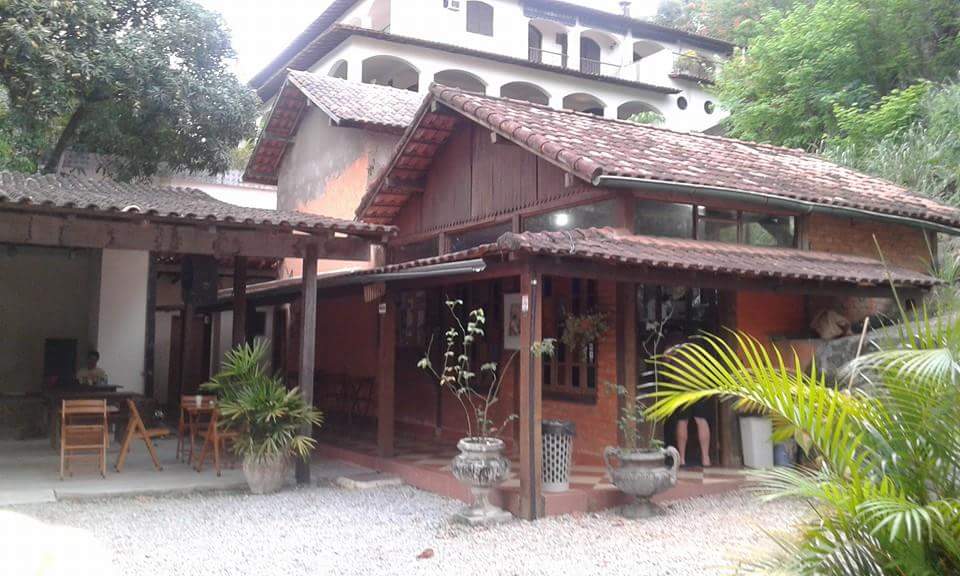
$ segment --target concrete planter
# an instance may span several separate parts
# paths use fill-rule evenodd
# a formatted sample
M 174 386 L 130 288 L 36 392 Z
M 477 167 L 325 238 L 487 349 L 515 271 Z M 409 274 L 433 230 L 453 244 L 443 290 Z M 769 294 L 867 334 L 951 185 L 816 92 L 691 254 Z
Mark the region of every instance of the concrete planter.
M 457 443 L 460 453 L 452 460 L 452 473 L 459 481 L 469 487 L 474 501 L 472 505 L 459 512 L 453 519 L 471 525 L 487 525 L 512 519 L 511 514 L 489 503 L 489 492 L 506 479 L 510 469 L 510 460 L 503 456 L 504 445 L 503 441 L 495 438 L 464 438 Z
M 631 519 L 651 517 L 660 513 L 660 508 L 651 501 L 652 497 L 676 485 L 679 462 L 679 452 L 672 446 L 665 449 L 649 450 L 627 450 L 615 447 L 607 447 L 603 454 L 603 458 L 613 483 L 620 491 L 633 497 L 636 501 L 620 510 L 622 515 Z M 619 466 L 614 466 L 614 460 L 619 461 Z
M 252 494 L 267 494 L 276 492 L 282 488 L 286 481 L 289 473 L 289 457 L 283 456 L 263 461 L 259 461 L 249 457 L 245 457 L 242 466 L 244 475 Z

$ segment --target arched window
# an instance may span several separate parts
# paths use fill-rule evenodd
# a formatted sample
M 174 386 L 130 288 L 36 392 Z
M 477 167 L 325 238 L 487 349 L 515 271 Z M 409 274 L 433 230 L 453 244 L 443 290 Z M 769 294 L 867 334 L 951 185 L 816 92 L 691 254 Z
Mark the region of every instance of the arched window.
M 348 79 L 348 62 L 345 60 L 340 60 L 331 67 L 329 74 L 329 76 L 344 79 Z
M 549 105 L 549 94 L 540 87 L 530 83 L 524 82 L 513 82 L 502 85 L 500 95 L 502 97 L 525 101 L 545 105 Z
M 461 70 L 450 69 L 437 72 L 434 77 L 434 83 L 457 88 L 470 92 L 485 94 L 486 90 L 486 83 L 474 74 Z
M 598 43 L 592 39 L 581 35 L 580 46 L 581 64 L 580 68 L 581 72 L 597 75 L 601 74 L 601 49 Z
M 483 2 L 471 0 L 467 2 L 466 7 L 467 29 L 468 32 L 489 36 L 493 36 L 493 7 Z

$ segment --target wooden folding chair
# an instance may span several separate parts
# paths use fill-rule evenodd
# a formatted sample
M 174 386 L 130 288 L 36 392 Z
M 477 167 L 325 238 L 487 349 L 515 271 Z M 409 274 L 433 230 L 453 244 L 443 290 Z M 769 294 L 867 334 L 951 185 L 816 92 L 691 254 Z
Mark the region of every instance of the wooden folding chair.
M 60 426 L 60 479 L 63 480 L 65 471 L 70 472 L 70 460 L 97 457 L 101 475 L 105 477 L 108 436 L 107 404 L 105 398 L 96 400 L 62 400 Z
M 144 441 L 155 467 L 158 471 L 162 470 L 153 442 L 154 439 L 167 437 L 172 433 L 168 428 L 164 427 L 147 428 L 133 400 L 127 399 L 129 418 L 119 456 L 115 467 L 117 472 L 121 472 L 132 442 L 135 436 L 139 437 Z
M 221 476 L 221 452 L 226 451 L 226 443 L 235 441 L 237 434 L 235 431 L 223 430 L 218 424 L 218 419 L 219 415 L 218 410 L 214 409 L 207 427 L 205 431 L 198 431 L 198 433 L 204 440 L 197 464 L 195 468 L 199 473 L 201 469 L 209 450 L 213 450 L 214 465 L 217 476 Z
M 180 413 L 177 431 L 178 439 L 176 454 L 178 461 L 183 460 L 185 455 L 187 462 L 192 464 L 196 436 L 197 432 L 206 429 L 216 401 L 216 395 L 182 395 L 180 403 Z M 187 438 L 189 438 L 189 453 L 185 446 Z

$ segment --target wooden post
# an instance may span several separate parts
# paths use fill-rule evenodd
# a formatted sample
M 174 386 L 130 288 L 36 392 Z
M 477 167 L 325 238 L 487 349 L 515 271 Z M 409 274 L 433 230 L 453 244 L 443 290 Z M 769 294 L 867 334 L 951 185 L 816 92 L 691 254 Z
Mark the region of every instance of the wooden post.
M 187 381 L 191 356 L 189 352 L 192 339 L 192 322 L 194 314 L 194 306 L 188 298 L 184 305 L 181 318 L 180 335 L 180 362 L 178 378 L 177 405 L 179 405 L 179 396 L 185 394 L 193 393 L 194 390 L 187 390 Z
M 624 394 L 618 396 L 618 416 L 623 413 L 625 408 L 634 406 L 636 401 L 637 387 L 639 380 L 638 372 L 637 321 L 636 283 L 617 283 L 616 317 L 617 321 L 617 383 L 625 390 Z M 620 435 L 621 443 L 625 440 L 622 429 Z
M 246 295 L 247 273 L 247 257 L 239 256 L 234 257 L 233 296 L 233 312 L 232 345 L 235 347 L 246 342 L 247 299 Z
M 156 308 L 157 268 L 156 255 L 150 252 L 149 257 L 147 287 L 144 362 L 144 395 L 149 398 L 154 398 L 155 382 L 155 358 L 156 336 Z
M 397 317 L 397 302 L 388 294 L 379 305 L 379 340 L 377 380 L 377 409 L 378 413 L 377 442 L 378 454 L 383 457 L 392 457 L 395 449 L 395 380 Z
M 317 320 L 317 248 L 311 245 L 307 247 L 302 266 L 303 274 L 303 290 L 301 295 L 302 311 L 299 387 L 302 397 L 308 405 L 313 406 L 314 371 L 315 367 Z M 310 484 L 310 460 L 309 455 L 306 460 L 297 459 L 296 476 L 298 484 Z M 304 435 L 312 437 L 313 431 L 312 425 L 306 424 L 300 432 Z
M 521 518 L 531 520 L 544 517 L 544 502 L 542 494 L 542 386 L 543 368 L 542 359 L 531 353 L 532 344 L 542 341 L 542 275 L 528 265 L 521 275 L 521 340 L 518 360 L 520 365 L 520 411 L 519 415 L 520 475 L 520 508 Z

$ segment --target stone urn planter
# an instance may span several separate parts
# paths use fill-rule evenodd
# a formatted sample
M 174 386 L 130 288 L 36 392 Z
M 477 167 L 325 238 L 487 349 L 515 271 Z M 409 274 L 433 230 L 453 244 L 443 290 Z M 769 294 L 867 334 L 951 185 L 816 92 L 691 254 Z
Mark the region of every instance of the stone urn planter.
M 285 455 L 262 461 L 249 457 L 244 458 L 242 468 L 249 487 L 253 494 L 269 494 L 279 491 L 287 480 L 289 473 L 289 457 Z
M 473 504 L 455 515 L 454 520 L 471 525 L 487 525 L 502 522 L 512 518 L 510 513 L 489 503 L 489 492 L 506 479 L 510 469 L 510 460 L 503 456 L 504 441 L 494 438 L 463 438 L 458 443 L 459 454 L 452 460 L 452 473 L 459 481 L 469 487 L 473 497 Z
M 613 483 L 620 491 L 633 497 L 635 501 L 621 510 L 622 516 L 633 519 L 650 517 L 660 513 L 660 508 L 650 500 L 653 496 L 668 489 L 676 484 L 679 465 L 679 452 L 672 446 L 665 449 L 643 450 L 628 450 L 615 447 L 607 447 L 603 455 L 604 462 Z M 614 461 L 618 461 L 619 465 L 614 467 Z

